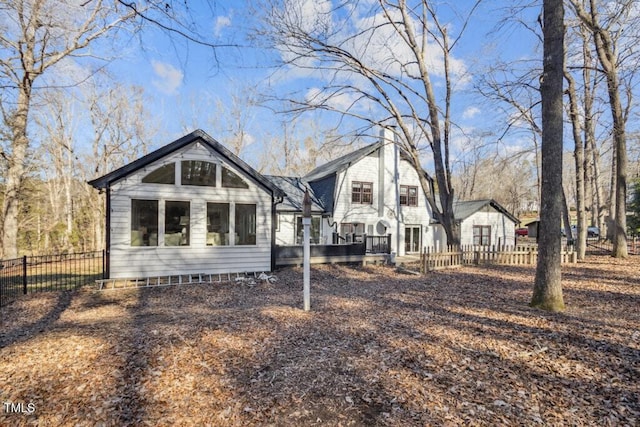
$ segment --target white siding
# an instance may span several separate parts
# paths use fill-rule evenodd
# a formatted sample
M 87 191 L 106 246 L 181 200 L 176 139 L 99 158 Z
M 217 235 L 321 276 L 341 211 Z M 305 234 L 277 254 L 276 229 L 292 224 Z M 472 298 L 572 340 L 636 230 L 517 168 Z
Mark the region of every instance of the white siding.
M 332 220 L 336 223 L 334 228 L 326 232 L 339 231 L 340 223 L 365 223 L 365 232 L 369 225 L 373 226 L 374 234 L 379 235 L 392 234 L 392 250 L 399 255 L 404 255 L 405 251 L 404 239 L 405 225 L 414 225 L 421 226 L 422 246 L 427 242 L 433 239 L 433 230 L 429 225 L 431 218 L 431 211 L 420 183 L 417 171 L 406 161 L 400 159 L 400 154 L 393 142 L 388 142 L 383 148 L 351 165 L 344 171 L 337 174 L 334 211 Z M 368 182 L 373 182 L 372 204 L 359 204 L 351 202 L 351 185 L 353 181 Z M 418 206 L 398 206 L 400 185 L 413 186 L 418 187 Z M 378 225 L 381 219 L 391 225 L 385 230 Z M 396 182 L 396 171 L 395 162 L 398 162 Z M 380 204 L 381 193 L 383 198 Z M 383 172 L 379 173 L 382 166 Z
M 245 176 L 243 172 L 228 164 L 218 155 L 198 143 L 194 143 L 131 175 L 113 185 L 111 191 L 111 230 L 110 274 L 112 278 L 127 277 L 139 277 L 197 273 L 215 273 L 269 271 L 271 264 L 271 195 Z M 206 206 L 207 202 L 230 203 L 230 224 L 234 222 L 233 214 L 235 203 L 256 204 L 256 244 L 243 246 L 206 246 Z M 176 161 L 176 174 L 179 178 L 181 160 L 205 160 L 222 165 L 234 171 L 248 183 L 249 189 L 222 188 L 219 183 L 221 173 L 217 172 L 218 182 L 216 187 L 189 186 L 141 183 L 142 177 L 163 164 Z M 159 201 L 159 214 L 158 247 L 131 247 L 131 199 L 150 199 Z M 190 202 L 190 216 L 191 226 L 189 246 L 163 247 L 164 223 L 164 202 L 168 200 L 182 200 Z
M 296 218 L 302 214 L 300 213 L 284 212 L 286 213 L 278 213 L 279 221 L 279 227 L 276 231 L 276 245 L 296 245 Z M 332 230 L 326 218 L 323 218 L 320 226 L 320 244 L 332 244 Z
M 491 226 L 491 245 L 513 245 L 515 242 L 515 223 L 506 216 L 501 213 L 496 211 L 492 208 L 487 207 L 491 211 L 480 211 L 473 214 L 464 220 L 461 227 L 461 245 L 473 245 L 473 226 Z
M 295 245 L 295 221 L 296 221 L 294 213 L 278 213 L 279 221 L 279 227 L 276 233 L 276 245 Z

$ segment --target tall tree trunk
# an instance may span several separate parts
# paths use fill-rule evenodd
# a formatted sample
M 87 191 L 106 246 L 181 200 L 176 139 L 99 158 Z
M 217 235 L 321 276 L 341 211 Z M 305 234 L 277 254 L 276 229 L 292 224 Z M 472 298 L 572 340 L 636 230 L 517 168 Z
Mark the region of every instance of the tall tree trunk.
M 572 126 L 572 133 L 574 141 L 575 176 L 576 194 L 577 233 L 576 238 L 576 245 L 577 257 L 581 260 L 585 258 L 586 249 L 587 227 L 586 222 L 585 199 L 584 148 L 581 136 L 580 118 L 578 108 L 578 103 L 575 85 L 575 81 L 569 72 L 565 72 L 565 77 L 568 83 L 567 91 L 569 98 L 569 113 Z M 568 234 L 568 238 L 573 238 L 573 236 Z
M 618 57 L 616 50 L 616 43 L 612 36 L 612 31 L 607 26 L 602 26 L 598 16 L 598 5 L 596 0 L 589 0 L 589 12 L 586 11 L 582 3 L 572 0 L 571 3 L 581 21 L 588 27 L 592 34 L 598 59 L 607 81 L 607 89 L 613 125 L 614 156 L 616 161 L 615 172 L 615 195 L 613 209 L 613 257 L 624 258 L 628 256 L 627 248 L 626 227 L 627 163 L 625 117 L 622 106 L 620 95 L 620 87 Z M 628 5 L 632 5 L 631 1 Z
M 564 9 L 562 0 L 543 0 L 543 23 L 544 47 L 543 72 L 541 88 L 542 107 L 542 183 L 539 252 L 531 306 L 551 311 L 560 311 L 564 309 L 561 279 L 561 237 L 558 231 L 562 214 L 562 160 L 563 138 L 563 81 L 564 59 Z
M 10 123 L 12 138 L 12 151 L 10 156 L 6 173 L 6 185 L 2 209 L 3 217 L 2 240 L 2 258 L 18 258 L 18 218 L 20 198 L 20 191 L 25 169 L 25 163 L 28 145 L 27 126 L 32 82 L 25 76 L 24 83 L 19 92 L 17 106 Z

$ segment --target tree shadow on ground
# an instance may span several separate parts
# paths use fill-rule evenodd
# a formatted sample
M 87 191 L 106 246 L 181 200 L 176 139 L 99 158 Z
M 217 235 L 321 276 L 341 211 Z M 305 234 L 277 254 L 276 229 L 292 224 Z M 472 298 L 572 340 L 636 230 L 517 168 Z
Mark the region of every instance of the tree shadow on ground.
M 269 424 L 286 425 L 407 425 L 484 423 L 523 424 L 541 422 L 557 423 L 572 422 L 572 404 L 576 402 L 586 424 L 602 422 L 612 410 L 638 411 L 638 392 L 627 378 L 636 377 L 639 353 L 633 344 L 589 331 L 615 325 L 578 313 L 550 314 L 529 309 L 523 299 L 532 286 L 524 277 L 495 277 L 496 270 L 458 270 L 420 277 L 394 275 L 383 269 L 334 266 L 312 269 L 312 311 L 302 312 L 302 277 L 300 268 L 279 272 L 279 283 L 208 285 L 140 289 L 121 293 L 93 292 L 74 302 L 73 310 L 86 317 L 113 308 L 108 317 L 85 322 L 69 317 L 52 328 L 65 335 L 96 336 L 109 343 L 98 360 L 118 372 L 111 384 L 92 383 L 103 395 L 121 398 L 110 404 L 107 422 L 121 425 L 206 423 L 233 425 Z M 591 290 L 574 292 L 586 300 L 615 295 L 586 294 Z M 90 408 L 71 408 L 87 420 L 93 419 Z M 632 301 L 625 300 L 618 310 L 625 310 Z
M 61 314 L 69 307 L 76 291 L 61 291 L 56 294 L 56 302 L 48 312 L 38 319 L 28 323 L 21 324 L 13 329 L 6 331 L 0 336 L 0 349 L 10 345 L 15 344 L 30 339 L 35 335 L 44 331 L 60 318 Z

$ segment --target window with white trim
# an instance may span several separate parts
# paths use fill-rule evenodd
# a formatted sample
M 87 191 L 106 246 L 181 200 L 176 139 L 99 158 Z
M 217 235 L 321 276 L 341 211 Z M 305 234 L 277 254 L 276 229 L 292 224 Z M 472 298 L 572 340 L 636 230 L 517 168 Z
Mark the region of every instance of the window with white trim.
M 473 239 L 474 245 L 481 246 L 487 246 L 491 244 L 491 226 L 473 225 Z
M 158 246 L 158 200 L 151 200 L 131 199 L 131 224 L 130 245 L 138 247 L 143 246 Z
M 181 185 L 205 186 L 216 187 L 216 164 L 211 162 L 198 160 L 183 160 L 181 163 Z
M 142 178 L 142 183 L 170 184 L 175 184 L 175 163 L 169 163 L 158 168 L 152 171 Z
M 190 201 L 165 201 L 165 215 L 164 222 L 165 226 L 164 233 L 164 246 L 188 246 L 190 243 Z
M 256 245 L 256 204 L 235 204 L 235 228 L 236 238 L 235 245 Z
M 207 203 L 207 237 L 206 242 L 207 246 L 222 246 L 229 245 L 229 203 Z

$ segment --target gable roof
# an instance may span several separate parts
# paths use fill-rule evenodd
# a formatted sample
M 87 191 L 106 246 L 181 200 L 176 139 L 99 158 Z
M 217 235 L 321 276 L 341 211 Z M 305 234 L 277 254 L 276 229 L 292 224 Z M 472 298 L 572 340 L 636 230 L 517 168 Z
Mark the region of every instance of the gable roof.
M 366 146 L 342 156 L 316 168 L 306 175 L 303 179 L 309 182 L 317 180 L 346 169 L 352 164 L 369 155 L 376 151 L 383 145 L 384 141 L 381 140 L 377 142 Z
M 324 213 L 325 209 L 321 200 L 316 197 L 312 188 L 300 178 L 294 177 L 279 176 L 267 175 L 266 178 L 279 187 L 285 194 L 282 203 L 276 204 L 276 210 L 281 211 L 302 212 L 305 190 L 309 191 L 311 202 L 311 211 L 317 213 Z
M 248 176 L 264 188 L 272 193 L 276 196 L 282 197 L 284 194 L 281 189 L 266 178 L 202 130 L 198 129 L 148 154 L 101 177 L 88 181 L 89 184 L 98 189 L 102 189 L 110 187 L 112 183 L 129 175 L 162 158 L 194 142 L 198 141 L 217 152 L 228 161 L 244 172 Z
M 492 199 L 480 199 L 482 200 L 460 201 L 454 202 L 453 207 L 455 219 L 462 221 L 483 208 L 488 205 L 509 218 L 516 224 L 520 223 L 519 219 L 514 216 L 510 213 L 496 201 Z

